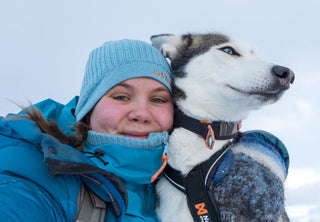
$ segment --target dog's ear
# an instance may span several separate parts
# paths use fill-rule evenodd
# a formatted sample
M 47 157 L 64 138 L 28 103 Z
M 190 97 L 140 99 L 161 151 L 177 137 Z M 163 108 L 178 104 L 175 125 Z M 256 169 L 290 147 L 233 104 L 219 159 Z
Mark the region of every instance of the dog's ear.
M 153 46 L 160 50 L 163 55 L 171 60 L 175 59 L 181 52 L 184 49 L 190 45 L 191 36 L 189 35 L 182 35 L 184 36 L 169 34 L 161 34 L 159 35 L 155 35 L 151 36 L 151 41 Z

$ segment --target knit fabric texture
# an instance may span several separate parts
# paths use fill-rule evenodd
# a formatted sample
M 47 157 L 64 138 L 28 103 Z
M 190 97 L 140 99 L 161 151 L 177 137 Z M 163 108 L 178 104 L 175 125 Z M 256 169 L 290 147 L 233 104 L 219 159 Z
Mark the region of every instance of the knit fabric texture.
M 221 222 L 240 221 L 245 221 L 256 222 L 260 221 L 269 222 L 279 221 L 279 217 L 286 218 L 284 202 L 284 191 L 283 184 L 287 174 L 287 170 L 285 162 L 282 155 L 277 150 L 278 147 L 274 147 L 263 139 L 261 139 L 263 134 L 270 138 L 266 141 L 270 141 L 275 137 L 271 134 L 260 131 L 251 131 L 244 135 L 235 146 L 231 148 L 232 152 L 231 161 L 232 167 L 221 169 L 228 171 L 224 178 L 214 185 L 211 192 L 214 196 L 218 207 L 220 211 Z M 285 153 L 285 147 L 282 148 Z M 222 170 L 218 169 L 218 172 Z M 283 219 L 282 221 L 288 221 Z
M 86 68 L 79 99 L 75 112 L 77 121 L 81 120 L 95 105 L 106 92 L 114 86 L 121 82 L 132 78 L 141 77 L 149 77 L 159 81 L 166 86 L 171 93 L 171 76 L 169 64 L 160 52 L 156 48 L 145 42 L 137 40 L 131 40 L 125 39 L 123 40 L 106 42 L 100 47 L 93 50 L 89 56 Z

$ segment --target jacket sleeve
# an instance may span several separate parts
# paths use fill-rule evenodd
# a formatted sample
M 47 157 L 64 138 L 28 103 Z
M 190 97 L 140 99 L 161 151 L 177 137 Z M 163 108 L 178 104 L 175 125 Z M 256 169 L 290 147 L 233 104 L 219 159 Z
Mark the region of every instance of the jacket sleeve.
M 0 192 L 1 196 L 0 201 L 0 216 L 1 214 L 0 222 L 4 217 L 6 221 L 49 221 L 47 222 L 56 221 L 65 221 L 65 218 L 63 214 L 63 211 L 52 197 L 43 188 L 32 182 L 26 179 L 17 176 L 0 173 Z
M 289 163 L 290 162 L 289 158 L 289 154 L 286 147 L 282 141 L 278 138 L 272 134 L 268 132 L 261 130 L 251 130 L 253 131 L 248 131 L 243 133 L 243 136 L 246 137 L 250 137 L 262 140 L 270 145 L 276 149 L 279 153 L 285 164 L 287 173 L 288 173 Z
M 81 184 L 81 180 L 79 176 L 67 175 L 62 175 L 54 178 L 50 176 L 48 168 L 45 163 L 41 145 L 43 135 L 39 129 L 34 126 L 34 122 L 24 119 L 0 119 L 0 216 L 0 221 L 2 221 L 2 217 L 7 219 L 3 221 L 74 221 L 77 211 L 77 200 Z

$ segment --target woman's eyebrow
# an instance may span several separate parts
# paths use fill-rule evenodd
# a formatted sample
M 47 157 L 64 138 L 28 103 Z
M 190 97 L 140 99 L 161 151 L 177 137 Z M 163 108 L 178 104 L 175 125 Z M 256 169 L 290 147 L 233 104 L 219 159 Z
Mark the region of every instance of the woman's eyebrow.
M 166 93 L 167 89 L 166 87 L 158 87 L 152 90 L 152 91 L 156 92 L 160 92 L 165 91 Z
M 125 83 L 120 83 L 116 85 L 113 87 L 113 89 L 119 87 L 123 87 L 127 89 L 131 89 L 134 87 L 129 84 Z
M 114 86 L 120 86 L 128 88 L 131 87 L 129 84 L 122 82 L 120 83 L 119 83 L 116 85 Z
M 135 87 L 130 84 L 124 83 L 120 83 L 118 84 L 114 87 L 114 88 L 118 86 L 123 87 L 129 89 L 131 89 Z M 167 91 L 167 88 L 164 86 L 161 86 L 157 87 L 151 90 L 151 91 L 156 92 Z

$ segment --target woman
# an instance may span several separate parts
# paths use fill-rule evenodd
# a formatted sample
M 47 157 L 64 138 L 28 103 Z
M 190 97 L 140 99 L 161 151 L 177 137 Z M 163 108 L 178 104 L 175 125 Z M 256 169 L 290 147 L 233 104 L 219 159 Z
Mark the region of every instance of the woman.
M 162 156 L 166 154 L 166 146 L 168 135 L 173 123 L 173 107 L 171 97 L 171 83 L 170 68 L 163 56 L 156 49 L 144 42 L 132 40 L 120 40 L 106 43 L 91 52 L 87 64 L 80 95 L 64 106 L 51 100 L 47 100 L 35 105 L 41 114 L 33 108 L 25 110 L 30 117 L 18 118 L 11 116 L 0 119 L 0 220 L 13 221 L 158 221 L 154 208 L 154 192 L 151 178 L 162 166 Z M 62 131 L 57 130 L 56 122 Z M 48 123 L 43 117 L 48 120 L 55 120 Z

